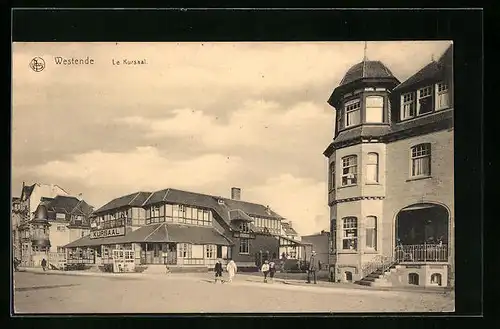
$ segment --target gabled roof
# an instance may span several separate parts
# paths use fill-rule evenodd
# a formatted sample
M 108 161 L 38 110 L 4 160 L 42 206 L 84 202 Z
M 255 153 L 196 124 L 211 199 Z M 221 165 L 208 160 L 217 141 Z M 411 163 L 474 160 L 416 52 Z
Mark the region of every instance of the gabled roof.
M 136 207 L 141 207 L 151 194 L 151 192 L 144 192 L 140 191 L 142 192 L 137 192 L 114 199 L 95 211 L 95 213 L 101 213 L 110 210 L 116 209 L 127 206 Z
M 450 66 L 452 66 L 453 56 L 453 49 L 451 44 L 437 61 L 433 61 L 426 65 L 413 75 L 393 89 L 396 91 L 410 88 L 415 85 L 429 81 L 437 80 L 443 78 L 445 74 L 445 70 L 449 69 Z
M 75 197 L 71 196 L 60 196 L 60 195 L 55 197 L 55 198 L 51 200 L 47 200 L 43 202 L 47 206 L 48 210 L 58 212 L 68 213 L 72 213 L 75 208 L 79 205 L 80 201 L 80 200 Z
M 289 223 L 285 222 L 282 222 L 282 227 L 286 235 L 298 235 L 298 233 L 291 227 Z
M 244 201 L 229 199 L 223 199 L 226 206 L 231 210 L 235 209 L 239 209 L 245 212 L 246 214 L 260 217 L 275 218 L 282 219 L 284 218 L 266 206 L 259 204 Z
M 33 191 L 36 184 L 34 184 L 30 186 L 23 186 L 22 192 L 21 193 L 21 197 L 24 197 L 25 201 L 27 198 L 28 200 L 31 195 Z
M 236 221 L 238 220 L 243 221 L 247 221 L 252 222 L 253 220 L 253 219 L 240 209 L 234 209 L 229 211 L 230 220 L 232 221 Z

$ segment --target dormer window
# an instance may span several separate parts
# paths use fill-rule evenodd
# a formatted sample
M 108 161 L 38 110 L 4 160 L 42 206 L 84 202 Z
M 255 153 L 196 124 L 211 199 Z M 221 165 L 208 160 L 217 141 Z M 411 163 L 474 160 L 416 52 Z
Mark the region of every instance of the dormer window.
M 384 98 L 381 96 L 367 96 L 366 99 L 366 122 L 369 123 L 382 123 L 383 121 L 383 116 Z
M 360 117 L 361 109 L 361 104 L 360 99 L 356 99 L 345 103 L 345 116 L 346 114 L 345 126 L 348 127 L 360 124 L 361 120 L 361 115 Z
M 219 199 L 218 202 L 218 204 L 223 205 L 224 205 L 224 200 L 223 199 Z
M 429 113 L 433 111 L 433 103 L 432 90 L 432 86 L 428 86 L 418 90 L 418 96 L 417 113 L 418 115 L 425 114 Z
M 443 82 L 441 82 L 436 85 L 436 111 L 448 108 L 450 105 L 450 96 L 448 84 Z
M 248 223 L 246 222 L 242 222 L 239 227 L 241 232 L 244 233 L 248 233 L 250 232 Z
M 401 120 L 409 119 L 415 117 L 416 113 L 416 108 L 415 95 L 414 91 L 409 93 L 404 94 L 400 97 L 402 98 L 401 113 Z

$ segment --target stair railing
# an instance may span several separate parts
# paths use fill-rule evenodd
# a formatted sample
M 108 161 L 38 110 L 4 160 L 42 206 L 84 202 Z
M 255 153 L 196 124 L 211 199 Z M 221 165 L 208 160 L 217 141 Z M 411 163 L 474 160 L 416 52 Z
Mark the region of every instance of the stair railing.
M 395 263 L 391 257 L 383 255 L 376 255 L 372 260 L 362 265 L 362 270 L 361 268 L 362 276 L 363 278 L 377 271 L 381 271 L 383 273 L 385 272 Z

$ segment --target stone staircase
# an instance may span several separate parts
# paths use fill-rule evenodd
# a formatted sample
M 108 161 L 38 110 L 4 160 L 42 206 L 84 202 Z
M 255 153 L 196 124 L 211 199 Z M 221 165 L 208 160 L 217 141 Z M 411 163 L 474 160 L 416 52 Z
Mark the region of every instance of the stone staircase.
M 371 286 L 384 287 L 388 287 L 393 285 L 393 280 L 391 280 L 391 274 L 396 272 L 398 269 L 397 265 L 393 264 L 393 265 L 386 269 L 378 269 L 364 277 L 360 281 L 354 282 L 360 285 Z
M 393 273 L 396 273 L 400 267 L 398 264 L 391 259 L 385 256 L 381 255 L 377 255 L 373 260 L 364 265 L 362 270 L 364 275 L 361 280 L 354 282 L 357 284 L 366 286 L 389 287 L 393 285 L 394 279 L 391 277 Z

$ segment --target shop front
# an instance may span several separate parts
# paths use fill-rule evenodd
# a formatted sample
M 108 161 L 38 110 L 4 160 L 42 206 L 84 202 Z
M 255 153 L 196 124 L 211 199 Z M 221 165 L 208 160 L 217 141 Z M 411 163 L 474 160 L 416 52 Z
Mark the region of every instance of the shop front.
M 94 232 L 65 246 L 68 257 L 68 262 L 81 262 L 98 265 L 113 264 L 113 268 L 122 272 L 139 265 L 206 266 L 210 268 L 214 266 L 217 259 L 227 260 L 230 256 L 231 241 L 212 228 L 162 223 L 144 226 L 134 231 L 125 228 L 117 230 L 106 229 L 107 232 Z

